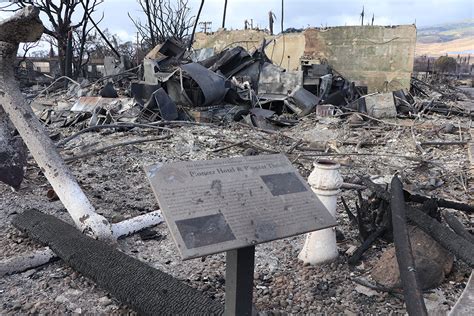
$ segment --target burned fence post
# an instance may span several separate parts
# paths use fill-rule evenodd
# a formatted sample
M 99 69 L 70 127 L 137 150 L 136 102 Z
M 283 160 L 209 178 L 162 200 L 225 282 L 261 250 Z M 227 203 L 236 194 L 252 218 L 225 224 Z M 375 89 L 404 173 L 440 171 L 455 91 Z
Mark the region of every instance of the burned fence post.
M 455 232 L 460 236 L 464 238 L 474 244 L 474 235 L 473 235 L 468 231 L 457 217 L 452 213 L 448 212 L 444 212 L 443 215 L 444 219 L 453 230 Z
M 13 67 L 18 47 L 20 42 L 37 41 L 43 33 L 43 26 L 39 17 L 39 9 L 30 6 L 24 8 L 13 16 L 0 22 L 0 104 L 9 117 L 41 169 L 77 225 L 83 231 L 89 232 L 97 238 L 112 239 L 112 233 L 111 226 L 105 218 L 95 212 L 94 208 L 82 190 L 71 172 L 64 163 L 55 146 L 19 89 L 18 84 L 14 78 Z
M 424 302 L 423 296 L 417 279 L 415 261 L 413 257 L 412 250 L 408 233 L 405 214 L 406 208 L 403 192 L 403 187 L 401 182 L 397 176 L 394 176 L 391 183 L 391 202 L 392 218 L 394 241 L 397 260 L 400 272 L 400 277 L 402 285 L 407 311 L 409 315 L 427 315 L 427 311 Z

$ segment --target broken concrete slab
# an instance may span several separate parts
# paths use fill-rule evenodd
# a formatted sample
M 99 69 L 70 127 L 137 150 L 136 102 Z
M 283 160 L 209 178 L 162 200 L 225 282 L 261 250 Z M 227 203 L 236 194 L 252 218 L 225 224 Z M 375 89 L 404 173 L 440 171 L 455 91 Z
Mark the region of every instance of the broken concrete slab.
M 376 118 L 395 118 L 397 115 L 397 111 L 394 100 L 393 94 L 391 92 L 389 93 L 377 94 L 364 96 L 365 103 L 367 111 L 367 114 Z

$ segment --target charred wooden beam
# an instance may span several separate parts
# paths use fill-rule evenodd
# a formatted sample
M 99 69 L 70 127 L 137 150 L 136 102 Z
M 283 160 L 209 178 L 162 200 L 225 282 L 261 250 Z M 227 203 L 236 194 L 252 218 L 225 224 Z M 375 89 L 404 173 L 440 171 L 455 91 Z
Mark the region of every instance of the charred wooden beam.
M 368 250 L 375 240 L 376 240 L 386 232 L 387 228 L 385 227 L 380 227 L 375 231 L 371 234 L 368 237 L 356 250 L 352 256 L 348 259 L 348 264 L 353 265 L 357 264 L 364 253 Z
M 454 201 L 446 200 L 445 199 L 428 197 L 411 193 L 405 190 L 405 197 L 408 201 L 418 203 L 423 203 L 429 200 L 435 200 L 437 203 L 439 207 L 455 209 L 470 214 L 474 213 L 474 205 L 470 205 Z
M 474 244 L 474 237 L 464 226 L 454 214 L 447 212 L 446 211 L 443 215 L 444 218 L 453 231 L 457 233 L 460 236 L 464 238 Z
M 407 206 L 407 218 L 419 227 L 426 233 L 440 244 L 440 245 L 473 268 L 474 266 L 474 244 L 459 236 L 448 228 L 419 209 Z M 390 194 L 380 186 L 366 178 L 361 181 L 379 197 L 388 201 L 390 201 Z M 428 200 L 430 198 L 423 197 L 423 202 Z M 465 205 L 461 203 L 453 202 L 458 204 Z M 405 189 L 405 194 L 407 193 Z
M 415 261 L 413 255 L 407 228 L 406 219 L 406 207 L 403 192 L 403 186 L 397 175 L 392 179 L 391 186 L 391 202 L 392 220 L 394 240 L 396 255 L 400 273 L 400 277 L 406 304 L 406 308 L 409 315 L 427 315 L 427 312 L 422 293 L 419 283 L 417 279 Z

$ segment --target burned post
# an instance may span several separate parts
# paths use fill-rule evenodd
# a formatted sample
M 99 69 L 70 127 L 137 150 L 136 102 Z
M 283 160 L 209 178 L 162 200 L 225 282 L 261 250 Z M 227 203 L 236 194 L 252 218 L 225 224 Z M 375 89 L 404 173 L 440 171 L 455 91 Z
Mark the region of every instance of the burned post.
M 406 207 L 403 195 L 403 185 L 397 176 L 394 176 L 391 185 L 391 204 L 394 242 L 396 247 L 397 259 L 400 271 L 400 274 L 408 315 L 428 315 L 420 287 L 418 283 L 417 274 L 417 269 L 413 256 L 410 241 L 408 234 L 406 220 Z
M 226 17 L 227 9 L 227 2 L 229 1 L 225 0 L 224 3 L 223 17 L 222 20 L 222 27 L 224 30 L 225 26 Z

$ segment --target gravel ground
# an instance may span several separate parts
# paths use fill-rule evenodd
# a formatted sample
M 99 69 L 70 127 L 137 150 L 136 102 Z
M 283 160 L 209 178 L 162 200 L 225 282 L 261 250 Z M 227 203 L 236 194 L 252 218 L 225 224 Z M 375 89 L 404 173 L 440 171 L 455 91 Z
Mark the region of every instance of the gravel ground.
M 237 146 L 216 152 L 212 150 L 243 140 L 250 146 L 263 154 L 267 151 L 287 151 L 299 137 L 307 140 L 305 147 L 328 147 L 332 153 L 359 153 L 332 157 L 342 164 L 341 173 L 346 181 L 357 175 L 370 175 L 388 179 L 398 171 L 407 187 L 417 192 L 473 204 L 473 196 L 468 183 L 469 165 L 465 146 L 439 147 L 424 147 L 424 153 L 418 152 L 414 144 L 414 136 L 418 141 L 433 140 L 459 140 L 459 129 L 464 140 L 469 139 L 468 121 L 455 119 L 450 120 L 439 116 L 433 116 L 418 123 L 412 134 L 412 120 L 394 120 L 387 124 L 374 124 L 355 127 L 342 120 L 334 118 L 318 120 L 308 116 L 296 127 L 277 134 L 268 134 L 235 124 L 227 127 L 191 126 L 173 128 L 171 139 L 156 142 L 126 146 L 69 163 L 82 188 L 100 214 L 114 222 L 159 209 L 143 170 L 144 165 L 161 162 L 229 157 L 242 155 L 247 147 Z M 360 278 L 370 280 L 370 271 L 374 261 L 389 244 L 378 240 L 364 256 L 360 265 L 351 268 L 347 263 L 346 249 L 360 244 L 357 229 L 350 224 L 339 200 L 338 209 L 339 229 L 346 238 L 338 244 L 340 255 L 336 262 L 316 267 L 306 266 L 296 260 L 305 236 L 297 236 L 256 246 L 256 258 L 254 302 L 259 311 L 301 314 L 320 313 L 355 315 L 360 314 L 405 314 L 404 304 L 399 295 L 363 289 L 355 281 Z M 82 314 L 134 313 L 128 308 L 60 261 L 18 274 L 0 278 L 0 314 Z M 154 228 L 159 238 L 144 241 L 137 235 L 118 241 L 118 248 L 128 254 L 176 277 L 223 303 L 225 282 L 225 256 L 220 254 L 182 262 L 165 223 Z M 25 181 L 17 193 L 0 183 L 0 259 L 12 257 L 42 247 L 20 233 L 10 225 L 11 217 L 27 209 L 36 209 L 56 216 L 68 222 L 72 222 L 60 201 L 50 201 L 46 195 L 50 186 L 34 161 L 30 158 Z M 64 158 L 116 142 L 154 136 L 156 131 L 135 129 L 127 132 L 102 131 L 84 134 L 70 142 L 62 152 Z M 453 306 L 466 284 L 471 270 L 463 263 L 456 261 L 452 272 L 441 286 L 425 294 L 428 305 L 439 311 L 448 310 Z M 298 149 L 288 156 L 304 177 L 308 176 L 317 152 Z M 355 191 L 345 190 L 341 193 L 353 208 L 357 197 Z M 361 140 L 381 143 L 377 146 L 357 148 L 357 143 Z M 463 214 L 457 214 L 472 230 L 472 219 Z M 455 132 L 445 133 L 442 128 L 451 124 L 456 127 Z M 60 131 L 64 137 L 73 133 L 73 129 L 50 129 Z

